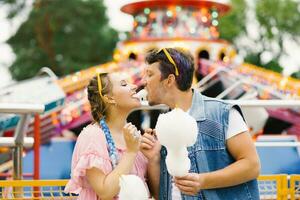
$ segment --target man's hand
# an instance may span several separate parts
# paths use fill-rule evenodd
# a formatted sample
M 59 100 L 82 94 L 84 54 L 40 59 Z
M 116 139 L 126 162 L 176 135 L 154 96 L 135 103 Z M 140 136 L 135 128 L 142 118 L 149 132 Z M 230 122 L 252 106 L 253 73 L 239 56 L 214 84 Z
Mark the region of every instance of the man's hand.
M 189 174 L 183 177 L 176 177 L 174 178 L 175 184 L 182 193 L 193 196 L 197 195 L 200 190 L 202 187 L 204 181 L 203 180 L 203 176 L 202 178 L 201 174 L 193 173 L 189 173 Z
M 156 159 L 160 159 L 160 152 L 161 146 L 157 139 L 156 140 L 155 130 L 150 129 L 146 129 L 141 139 L 140 149 L 141 151 L 149 161 Z

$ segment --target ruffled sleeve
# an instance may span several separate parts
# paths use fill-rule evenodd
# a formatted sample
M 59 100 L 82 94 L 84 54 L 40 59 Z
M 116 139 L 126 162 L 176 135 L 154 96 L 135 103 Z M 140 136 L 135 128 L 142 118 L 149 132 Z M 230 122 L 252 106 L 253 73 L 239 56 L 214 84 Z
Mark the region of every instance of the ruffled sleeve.
M 83 129 L 78 138 L 73 152 L 72 162 L 71 177 L 70 181 L 66 184 L 65 191 L 67 193 L 73 193 L 78 194 L 84 189 L 90 189 L 89 185 L 86 178 L 86 170 L 94 167 L 100 169 L 107 175 L 112 169 L 106 145 L 106 141 L 104 135 L 102 131 L 97 124 L 93 124 L 95 125 L 90 125 Z

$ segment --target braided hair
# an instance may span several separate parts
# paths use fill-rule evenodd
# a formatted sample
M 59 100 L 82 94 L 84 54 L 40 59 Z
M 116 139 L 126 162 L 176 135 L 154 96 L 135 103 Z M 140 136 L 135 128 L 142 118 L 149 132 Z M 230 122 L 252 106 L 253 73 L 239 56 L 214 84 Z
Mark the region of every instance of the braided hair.
M 116 146 L 114 142 L 108 126 L 106 122 L 105 123 L 105 118 L 107 109 L 107 105 L 102 97 L 104 96 L 102 95 L 109 94 L 112 90 L 112 83 L 107 73 L 102 73 L 92 78 L 87 88 L 88 94 L 88 99 L 90 103 L 91 107 L 91 111 L 94 122 L 99 124 L 101 127 L 105 136 L 108 146 L 108 151 L 113 169 L 117 166 L 118 162 L 118 156 Z M 99 89 L 99 85 L 101 85 L 100 88 L 100 92 Z M 100 82 L 97 81 L 102 81 Z
M 112 84 L 107 73 L 102 73 L 101 75 L 100 73 L 101 79 L 102 89 L 101 91 L 102 95 L 99 94 L 97 78 L 97 76 L 95 76 L 91 79 L 87 88 L 88 98 L 91 108 L 91 112 L 94 122 L 99 122 L 107 113 L 106 114 L 107 109 L 107 105 L 103 99 L 100 97 L 103 95 L 108 94 L 111 92 L 112 88 Z

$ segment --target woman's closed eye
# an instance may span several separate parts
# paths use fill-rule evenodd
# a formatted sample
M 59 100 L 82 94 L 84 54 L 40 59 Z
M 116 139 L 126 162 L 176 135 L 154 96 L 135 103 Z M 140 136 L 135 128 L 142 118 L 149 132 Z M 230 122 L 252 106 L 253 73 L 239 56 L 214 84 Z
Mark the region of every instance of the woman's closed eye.
M 121 86 L 127 86 L 127 82 L 124 80 L 121 81 Z
M 147 73 L 147 75 L 146 73 L 147 77 L 151 77 L 152 75 L 152 73 Z

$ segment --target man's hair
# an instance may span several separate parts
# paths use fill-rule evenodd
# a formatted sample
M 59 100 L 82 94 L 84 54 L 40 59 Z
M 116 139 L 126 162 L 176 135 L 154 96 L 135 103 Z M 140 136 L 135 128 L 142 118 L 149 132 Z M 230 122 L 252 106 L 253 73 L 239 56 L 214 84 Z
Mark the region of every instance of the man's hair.
M 161 72 L 161 80 L 163 80 L 167 78 L 170 74 L 174 74 L 176 81 L 178 89 L 182 91 L 186 91 L 191 88 L 193 78 L 194 70 L 194 61 L 193 57 L 190 52 L 187 51 L 182 49 L 176 48 L 164 48 L 174 61 L 176 65 L 172 64 L 164 51 L 162 50 L 153 49 L 148 52 L 145 59 L 148 64 L 152 64 L 156 62 L 160 63 L 159 64 L 159 68 Z M 178 69 L 178 76 L 176 76 L 176 66 Z

